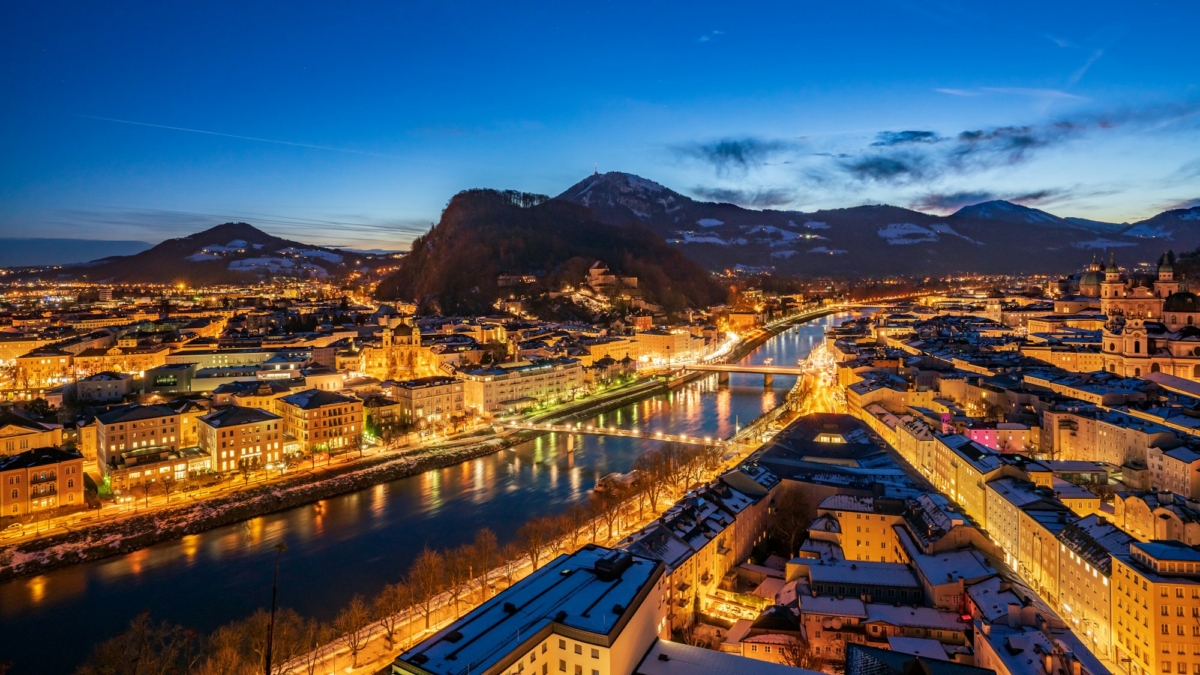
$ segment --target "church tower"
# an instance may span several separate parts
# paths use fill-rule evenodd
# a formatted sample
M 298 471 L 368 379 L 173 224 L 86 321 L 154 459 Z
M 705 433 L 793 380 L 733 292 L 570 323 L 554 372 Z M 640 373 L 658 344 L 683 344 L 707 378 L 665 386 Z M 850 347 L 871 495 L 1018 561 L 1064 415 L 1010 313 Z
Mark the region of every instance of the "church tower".
M 1175 278 L 1173 266 L 1165 253 L 1160 261 L 1157 271 L 1157 276 L 1153 285 L 1154 287 L 1155 296 L 1161 298 L 1166 298 L 1179 290 L 1180 284 Z

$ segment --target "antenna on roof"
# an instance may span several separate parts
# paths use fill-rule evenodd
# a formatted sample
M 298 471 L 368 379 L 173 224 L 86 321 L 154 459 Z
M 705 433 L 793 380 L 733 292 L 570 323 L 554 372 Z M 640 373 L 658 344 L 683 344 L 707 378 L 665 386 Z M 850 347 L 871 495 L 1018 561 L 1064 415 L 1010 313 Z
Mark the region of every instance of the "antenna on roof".
M 592 175 L 598 175 L 598 163 L 594 163 L 594 174 Z

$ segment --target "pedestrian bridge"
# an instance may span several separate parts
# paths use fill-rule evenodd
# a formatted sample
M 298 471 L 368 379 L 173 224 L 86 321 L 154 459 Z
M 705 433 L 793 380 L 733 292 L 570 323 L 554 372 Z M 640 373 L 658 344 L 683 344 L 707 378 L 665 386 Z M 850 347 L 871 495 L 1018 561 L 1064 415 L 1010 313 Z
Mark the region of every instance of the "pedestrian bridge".
M 728 443 L 723 439 L 708 437 L 690 436 L 682 434 L 668 434 L 660 432 L 646 432 L 635 430 L 589 425 L 541 423 L 525 422 L 510 422 L 503 426 L 512 429 L 566 433 L 576 435 L 596 435 L 621 437 L 690 444 L 723 446 Z

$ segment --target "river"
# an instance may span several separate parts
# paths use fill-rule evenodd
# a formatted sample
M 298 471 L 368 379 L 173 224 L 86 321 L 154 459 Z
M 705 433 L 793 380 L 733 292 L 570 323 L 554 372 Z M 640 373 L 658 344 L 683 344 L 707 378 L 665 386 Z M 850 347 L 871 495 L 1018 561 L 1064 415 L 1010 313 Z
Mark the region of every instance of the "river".
M 478 528 L 490 526 L 502 542 L 512 540 L 518 527 L 532 517 L 557 512 L 584 500 L 597 479 L 611 472 L 627 472 L 640 454 L 656 443 L 650 440 L 599 436 L 571 437 L 553 433 L 480 459 L 375 486 L 361 491 L 118 556 L 0 585 L 0 661 L 15 661 L 14 675 L 68 673 L 89 654 L 94 644 L 120 632 L 139 611 L 206 632 L 269 604 L 273 548 L 281 540 L 289 547 L 281 558 L 279 603 L 306 615 L 329 620 L 357 592 L 369 597 L 386 584 L 399 580 L 421 547 L 446 548 L 469 542 Z M 716 374 L 593 418 L 595 424 L 699 436 L 728 437 L 737 422 L 745 423 L 778 405 L 795 378 L 776 376 L 773 388 L 764 390 L 762 375 L 733 375 L 728 386 L 718 386 Z M 742 363 L 794 365 L 822 341 L 824 329 L 852 315 L 844 314 L 817 319 L 774 336 L 743 359 Z

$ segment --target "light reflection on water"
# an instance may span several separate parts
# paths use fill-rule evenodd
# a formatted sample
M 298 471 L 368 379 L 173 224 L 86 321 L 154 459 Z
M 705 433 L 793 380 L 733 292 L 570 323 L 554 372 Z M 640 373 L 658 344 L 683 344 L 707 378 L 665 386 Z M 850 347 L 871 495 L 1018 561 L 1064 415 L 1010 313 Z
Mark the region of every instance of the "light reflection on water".
M 268 604 L 274 544 L 285 540 L 288 546 L 280 567 L 280 604 L 328 620 L 354 593 L 373 594 L 383 585 L 398 580 L 423 546 L 444 548 L 468 542 L 479 527 L 491 526 L 502 542 L 513 539 L 516 529 L 531 516 L 559 511 L 584 499 L 599 477 L 629 470 L 637 456 L 656 443 L 651 440 L 553 433 L 489 456 L 367 489 L 93 563 L 78 565 L 29 579 L 0 584 L 0 635 L 4 635 L 4 658 L 18 662 L 12 673 L 68 672 L 84 658 L 94 643 L 118 633 L 139 610 L 150 609 L 154 616 L 206 631 Z M 762 376 L 733 374 L 728 386 L 718 385 L 716 374 L 676 390 L 614 410 L 582 422 L 652 432 L 724 437 L 778 403 L 795 379 L 777 375 L 772 390 L 764 390 Z M 778 335 L 746 358 L 745 363 L 796 364 L 821 340 L 829 318 Z

